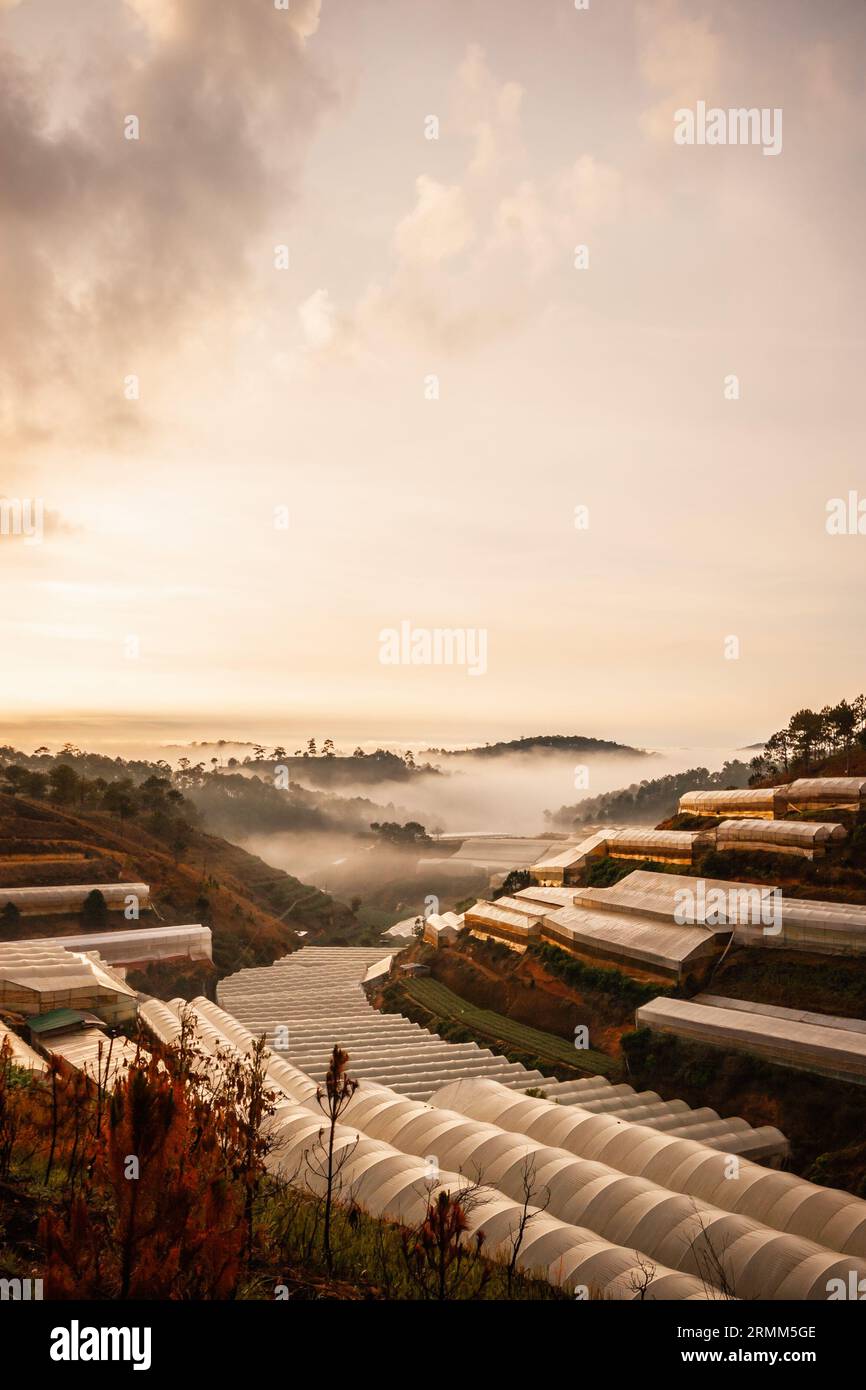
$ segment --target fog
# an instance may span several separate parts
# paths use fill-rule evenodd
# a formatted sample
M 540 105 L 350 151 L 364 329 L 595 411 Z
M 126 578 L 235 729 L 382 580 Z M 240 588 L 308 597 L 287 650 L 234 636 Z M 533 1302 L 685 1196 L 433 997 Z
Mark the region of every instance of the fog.
M 417 775 L 407 782 L 340 786 L 340 795 L 369 795 L 378 803 L 394 802 L 398 820 L 418 819 L 430 832 L 456 836 L 483 833 L 530 835 L 549 833 L 550 825 L 543 814 L 595 795 L 700 765 L 716 771 L 728 758 L 748 759 L 749 753 L 728 747 L 669 748 L 647 757 L 597 755 L 578 765 L 573 756 L 545 753 L 436 759 L 446 776 Z M 326 834 L 284 833 L 238 838 L 242 846 L 274 866 L 345 899 L 356 892 L 368 901 L 370 895 L 400 876 L 394 856 L 381 854 L 357 835 L 336 832 Z M 418 909 L 429 882 L 428 875 L 415 903 L 404 893 L 407 913 Z M 403 873 L 411 872 L 414 857 L 403 856 Z M 576 773 L 583 783 L 575 787 Z
M 650 756 L 589 755 L 579 764 L 574 756 L 548 752 L 525 754 L 434 759 L 443 770 L 443 776 L 418 775 L 409 782 L 392 782 L 340 787 L 340 795 L 368 795 L 378 802 L 403 806 L 431 832 L 435 831 L 455 835 L 478 833 L 535 834 L 549 829 L 544 813 L 599 794 L 697 766 L 717 770 L 726 760 L 738 756 L 747 761 L 749 754 L 729 748 L 684 748 L 663 750 Z

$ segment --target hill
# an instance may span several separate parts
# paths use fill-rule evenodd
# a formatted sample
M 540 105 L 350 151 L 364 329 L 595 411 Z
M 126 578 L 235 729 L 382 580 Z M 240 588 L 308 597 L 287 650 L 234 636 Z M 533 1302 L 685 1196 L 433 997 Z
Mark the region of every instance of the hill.
M 359 932 L 358 923 L 348 907 L 225 840 L 186 823 L 181 844 L 172 825 L 167 839 L 158 832 L 160 824 L 99 811 L 79 811 L 19 796 L 0 794 L 0 912 L 3 907 L 3 887 L 89 882 L 144 881 L 151 885 L 155 919 L 166 925 L 201 922 L 212 927 L 214 966 L 219 976 L 249 965 L 264 965 L 300 945 L 297 932 L 303 929 L 313 940 L 339 942 Z M 15 927 L 3 926 L 2 937 L 64 934 L 83 930 L 78 914 L 23 918 Z
M 589 824 L 622 823 L 649 825 L 676 812 L 680 796 L 689 791 L 708 788 L 745 787 L 749 781 L 750 767 L 737 759 L 726 763 L 719 771 L 712 773 L 705 767 L 695 767 L 685 771 L 635 783 L 627 787 L 600 794 L 546 813 L 548 821 L 555 826 L 569 829 Z
M 555 753 L 580 753 L 589 755 L 608 754 L 618 754 L 633 757 L 652 757 L 657 755 L 645 750 L 607 740 L 575 735 L 538 735 L 455 750 L 430 750 L 441 756 L 459 758 L 468 756 L 494 758 L 512 754 Z

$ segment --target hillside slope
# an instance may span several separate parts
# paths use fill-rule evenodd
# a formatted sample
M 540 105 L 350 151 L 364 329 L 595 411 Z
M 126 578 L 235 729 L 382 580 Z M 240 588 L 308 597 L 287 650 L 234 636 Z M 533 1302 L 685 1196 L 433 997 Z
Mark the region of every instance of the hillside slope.
M 296 932 L 307 931 L 313 940 L 343 941 L 358 927 L 348 907 L 221 838 L 191 827 L 182 851 L 165 843 L 138 821 L 122 821 L 103 812 L 79 812 L 17 796 L 0 795 L 0 912 L 3 908 L 3 887 L 90 882 L 142 881 L 151 885 L 154 924 L 207 923 L 213 930 L 214 965 L 220 976 L 248 965 L 267 964 L 300 944 Z M 0 931 L 3 938 L 70 933 L 83 929 L 78 914 L 23 918 L 13 926 L 5 923 Z

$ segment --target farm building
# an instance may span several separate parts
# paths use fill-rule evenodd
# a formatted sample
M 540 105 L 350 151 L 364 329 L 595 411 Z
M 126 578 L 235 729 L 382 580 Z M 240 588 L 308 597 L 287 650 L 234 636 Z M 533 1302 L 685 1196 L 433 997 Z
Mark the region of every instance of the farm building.
M 370 948 L 304 948 L 270 967 L 244 969 L 217 986 L 221 1004 L 256 1037 L 264 1033 L 274 1047 L 281 1027 L 289 1034 L 281 1056 L 319 1084 L 324 1078 L 335 1036 L 350 1053 L 352 1075 L 362 1078 L 364 1086 L 386 1084 L 405 1097 L 426 1100 L 445 1083 L 465 1078 L 492 1078 L 516 1093 L 543 1086 L 546 1095 L 566 1106 L 624 1121 L 638 1119 L 673 1136 L 699 1139 L 711 1147 L 781 1162 L 788 1150 L 783 1137 L 772 1126 L 753 1129 L 740 1119 L 723 1120 L 711 1109 L 690 1110 L 682 1100 L 664 1101 L 654 1092 L 637 1093 L 627 1084 L 614 1085 L 601 1075 L 559 1082 L 498 1056 L 474 1043 L 448 1043 L 400 1015 L 374 1012 L 359 986 L 365 970 L 374 962 Z M 217 1009 L 197 1000 L 195 1008 Z M 145 1017 L 156 1001 L 142 1009 Z M 402 973 L 419 967 L 400 967 Z
M 663 1187 L 771 1227 L 791 1237 L 801 1237 L 828 1247 L 840 1244 L 862 1252 L 866 1236 L 864 1203 L 846 1192 L 818 1186 L 791 1173 L 771 1170 L 744 1156 L 739 1159 L 737 1180 L 732 1182 L 728 1154 L 713 1149 L 695 1137 L 679 1136 L 640 1119 L 624 1126 L 613 1117 L 587 1113 L 580 1105 L 563 1109 L 547 1099 L 516 1095 L 489 1081 L 462 1081 L 437 1093 L 435 1102 L 488 1122 L 516 1135 L 553 1144 L 580 1158 L 600 1162 L 636 1178 L 647 1179 Z
M 841 955 L 866 955 L 866 906 L 796 898 L 787 898 L 779 896 L 778 931 L 763 930 L 756 924 L 745 922 L 735 927 L 734 936 L 738 944 L 775 948 L 799 949 L 820 954 Z
M 690 1001 L 658 998 L 636 1010 L 637 1025 L 708 1045 L 742 1051 L 779 1065 L 866 1085 L 866 1021 L 830 1016 L 700 993 Z
M 90 1076 L 92 1080 L 110 1088 L 117 1084 L 120 1074 L 135 1061 L 139 1051 L 137 1046 L 124 1037 L 109 1038 L 99 1028 L 73 1029 L 45 1041 L 45 1046 L 54 1054 L 61 1057 L 70 1065 Z
M 773 819 L 777 813 L 777 788 L 746 788 L 734 790 L 704 790 L 685 793 L 679 800 L 679 813 L 694 816 Z
M 54 942 L 0 942 L 0 1007 L 26 1016 L 46 1013 L 59 1008 L 91 1011 L 107 1023 L 121 1024 L 136 1018 L 137 1004 L 135 992 L 93 953 L 67 951 Z
M 423 940 L 437 948 L 452 945 L 457 939 L 457 935 L 463 924 L 463 917 L 449 911 L 441 914 L 432 913 L 427 916 L 424 922 L 423 935 Z
M 866 1279 L 866 1205 L 862 1199 L 753 1162 L 751 1156 L 780 1161 L 788 1148 L 779 1131 L 720 1116 L 595 1077 L 557 1083 L 465 1044 L 446 1044 L 398 1015 L 376 1014 L 360 988 L 363 972 L 375 963 L 368 949 L 307 948 L 267 967 L 244 970 L 224 982 L 236 1015 L 205 999 L 144 1002 L 141 1016 L 158 1040 L 177 1043 L 184 1013 L 194 1023 L 199 1047 L 216 1072 L 225 1053 L 248 1056 L 262 1031 L 275 1045 L 264 1054 L 268 1083 L 278 1096 L 267 1166 L 289 1183 L 322 1195 L 326 1178 L 311 1151 L 321 1139 L 322 1117 L 315 1098 L 336 1036 L 350 1053 L 350 1073 L 363 1078 L 334 1131 L 336 1151 L 344 1156 L 341 1178 L 359 1205 L 374 1216 L 406 1225 L 422 1220 L 432 1192 L 471 1190 L 467 1235 L 484 1230 L 488 1254 L 506 1259 L 518 1247 L 518 1266 L 570 1291 L 580 1285 L 597 1298 L 826 1300 L 833 1280 Z M 57 1043 L 67 1061 L 94 1074 L 99 1037 L 93 1033 Z M 528 1161 L 544 1203 L 527 1226 L 524 1184 Z M 122 1043 L 109 1085 L 135 1052 Z M 739 1155 L 738 1182 L 729 1181 L 731 1154 Z M 523 1094 L 542 1083 L 548 1098 Z
M 730 928 L 696 925 L 679 925 L 674 922 L 659 921 L 645 915 L 601 909 L 594 904 L 590 907 L 576 905 L 559 909 L 547 915 L 541 933 L 543 939 L 594 962 L 605 963 L 638 970 L 668 981 L 681 982 L 688 974 L 703 974 L 719 956 L 731 934 Z
M 691 864 L 695 845 L 708 842 L 705 833 L 653 829 L 638 827 L 627 827 L 613 833 L 608 842 L 607 852 L 610 857 L 620 859 L 651 860 L 664 863 Z
M 866 906 L 783 897 L 777 886 L 636 870 L 610 888 L 531 887 L 494 902 L 478 901 L 464 914 L 473 935 L 500 939 L 516 949 L 524 949 L 533 940 L 548 942 L 587 959 L 631 968 L 665 980 L 681 981 L 689 974 L 700 976 L 711 967 L 732 936 L 737 944 L 792 948 L 826 954 L 866 955 Z
M 525 948 L 529 941 L 538 938 L 540 930 L 539 923 L 547 913 L 529 912 L 501 906 L 500 901 L 490 902 L 481 900 L 465 911 L 464 920 L 474 936 L 485 937 L 489 936 Z
M 390 954 L 375 962 L 368 968 L 362 979 L 362 986 L 366 989 L 371 986 L 377 986 L 383 984 L 390 974 L 393 966 L 394 955 Z
M 80 910 L 88 896 L 95 890 L 101 893 L 109 910 L 120 911 L 126 907 L 130 898 L 135 899 L 139 910 L 150 906 L 149 885 L 141 883 L 101 883 L 81 885 L 58 885 L 47 887 L 36 887 L 0 888 L 0 911 L 9 903 L 15 906 L 22 915 L 46 915 L 75 913 Z
M 846 838 L 846 827 L 835 823 L 779 820 L 768 821 L 753 819 L 723 821 L 714 831 L 716 848 L 720 851 L 759 851 L 786 854 L 814 859 L 824 856 L 831 844 Z
M 788 784 L 766 788 L 749 788 L 738 790 L 705 790 L 688 792 L 679 799 L 680 814 L 737 818 L 756 817 L 770 820 L 781 817 L 792 811 L 818 811 L 832 809 L 860 810 L 866 800 L 866 777 L 819 777 L 797 779 Z
M 795 811 L 807 811 L 834 808 L 858 810 L 863 806 L 866 795 L 866 777 L 819 777 L 798 779 L 787 785 L 776 789 L 779 796 L 785 800 L 787 809 Z

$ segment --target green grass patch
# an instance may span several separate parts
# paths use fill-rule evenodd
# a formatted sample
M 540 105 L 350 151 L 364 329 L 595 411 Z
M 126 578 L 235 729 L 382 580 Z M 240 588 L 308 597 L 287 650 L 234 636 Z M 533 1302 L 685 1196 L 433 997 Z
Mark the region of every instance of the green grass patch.
M 399 982 L 396 995 L 389 995 L 389 1001 L 399 1008 L 400 994 L 421 1007 L 430 1017 L 430 1026 L 441 1036 L 451 1041 L 481 1041 L 508 1056 L 519 1053 L 515 1060 L 528 1061 L 538 1070 L 551 1067 L 564 1068 L 579 1075 L 614 1075 L 619 1073 L 618 1063 L 606 1054 L 589 1049 L 578 1049 L 565 1039 L 518 1022 L 512 1019 L 464 1000 L 437 979 L 424 977 Z
M 544 943 L 533 943 L 528 949 L 549 973 L 573 989 L 605 995 L 629 1008 L 636 1008 L 660 996 L 670 996 L 676 992 L 673 988 L 646 982 L 641 982 L 615 969 L 598 967 L 586 964 L 557 947 Z

